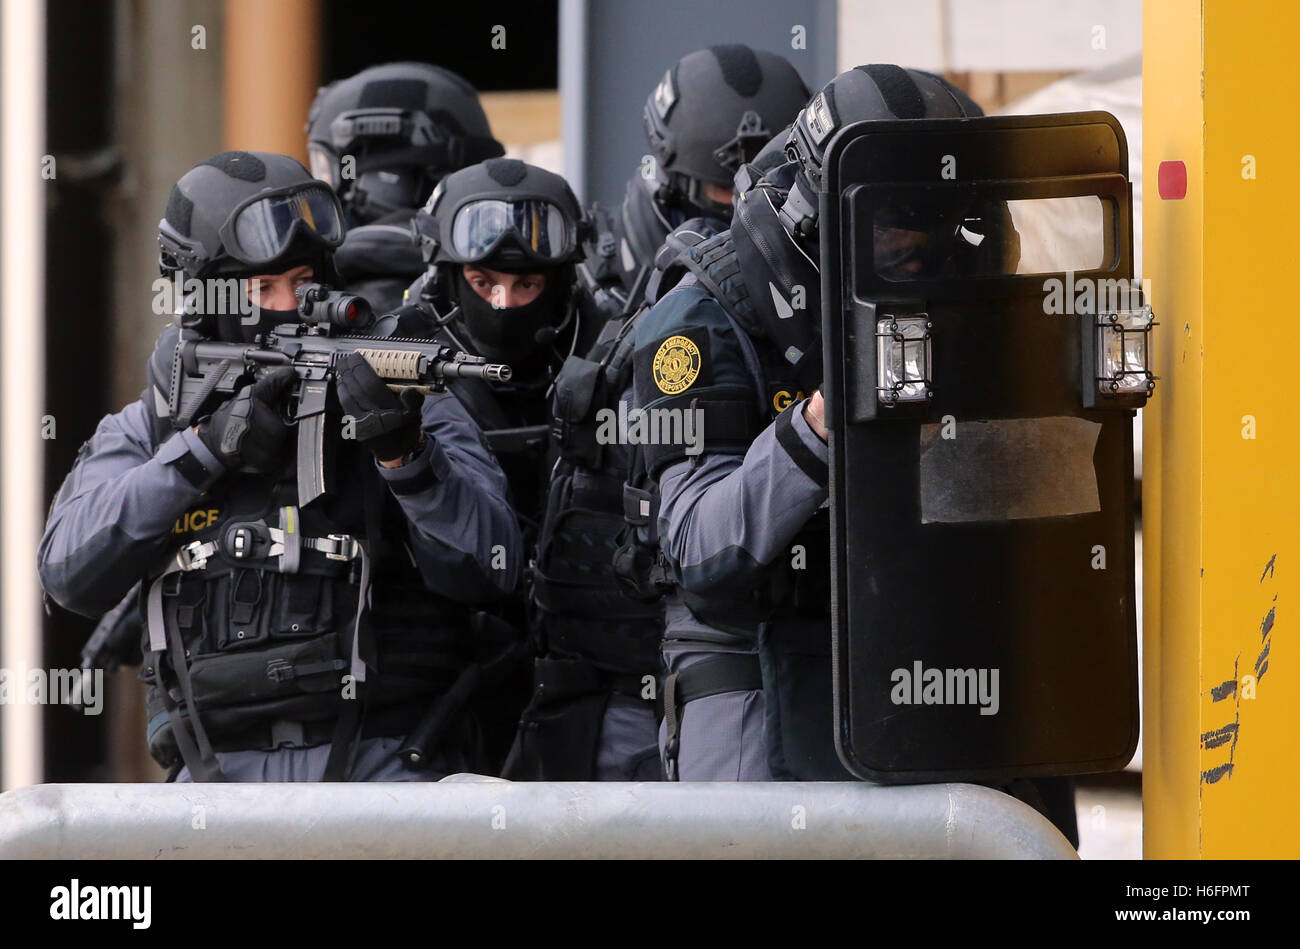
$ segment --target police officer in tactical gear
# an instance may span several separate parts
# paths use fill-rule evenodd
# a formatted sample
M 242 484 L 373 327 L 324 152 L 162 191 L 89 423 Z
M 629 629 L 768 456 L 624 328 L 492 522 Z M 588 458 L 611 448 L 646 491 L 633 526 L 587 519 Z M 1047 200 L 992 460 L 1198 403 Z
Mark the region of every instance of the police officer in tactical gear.
M 438 184 L 425 208 L 414 217 L 412 232 L 429 269 L 408 291 L 408 304 L 380 319 L 381 331 L 403 336 L 426 335 L 466 351 L 511 365 L 511 383 L 489 387 L 474 380 L 456 380 L 449 387 L 478 423 L 506 475 L 527 548 L 531 552 L 543 511 L 548 474 L 555 459 L 550 446 L 549 393 L 558 370 L 575 346 L 582 323 L 573 302 L 574 263 L 580 252 L 581 230 L 585 226 L 577 200 L 563 177 L 517 160 L 498 157 L 454 173 Z M 492 713 L 489 728 L 500 766 L 504 761 L 530 691 L 532 650 L 522 633 L 531 625 L 522 588 L 492 617 L 519 630 L 518 648 L 507 648 L 492 665 L 496 696 L 483 703 Z
M 82 614 L 102 613 L 142 580 L 138 609 L 145 618 L 141 678 L 148 686 L 148 739 L 152 755 L 179 780 L 430 780 L 477 765 L 476 727 L 468 717 L 446 730 L 426 771 L 408 771 L 393 752 L 475 653 L 467 604 L 497 600 L 518 582 L 522 547 L 502 476 L 471 419 L 455 399 L 394 394 L 359 356 L 340 367 L 326 431 L 351 418 L 356 438 L 328 437 L 327 458 L 339 488 L 307 506 L 297 505 L 295 462 L 284 397 L 295 378 L 287 367 L 264 373 L 190 428 L 173 425 L 167 399 L 178 339 L 245 340 L 296 318 L 294 287 L 332 277 L 332 253 L 343 238 L 343 216 L 336 197 L 298 162 L 282 155 L 236 151 L 214 155 L 184 175 L 173 190 L 159 228 L 163 274 L 201 281 L 230 306 L 218 313 L 187 307 L 158 340 L 142 399 L 101 420 L 51 506 L 38 557 L 42 584 L 56 602 Z M 249 288 L 251 307 L 235 296 Z
M 619 542 L 640 502 L 627 484 L 634 450 L 620 437 L 609 438 L 610 419 L 625 418 L 632 401 L 633 330 L 644 308 L 625 319 L 606 319 L 593 346 L 584 356 L 570 355 L 556 380 L 552 401 L 552 437 L 559 457 L 554 466 L 531 572 L 533 620 L 540 655 L 535 664 L 533 700 L 523 717 L 507 776 L 543 780 L 662 780 L 657 735 L 661 674 L 659 647 L 662 631 L 661 590 L 652 582 L 641 583 L 634 565 L 619 564 Z M 695 218 L 670 233 L 645 288 L 651 300 L 665 276 L 660 264 L 669 265 L 677 254 L 717 232 L 707 219 Z
M 375 66 L 319 89 L 307 123 L 309 161 L 314 175 L 334 188 L 341 201 L 350 228 L 334 259 L 348 289 L 365 297 L 380 314 L 400 306 L 404 290 L 424 271 L 424 263 L 410 241 L 409 223 L 413 213 L 424 205 L 436 183 L 449 173 L 505 152 L 492 133 L 474 87 L 450 70 L 423 63 L 403 62 Z
M 776 627 L 808 628 L 813 638 L 829 641 L 829 586 L 826 445 L 822 398 L 818 250 L 815 230 L 784 212 L 801 166 L 788 162 L 768 172 L 741 195 L 730 228 L 679 257 L 684 277 L 638 322 L 635 362 L 636 405 L 649 409 L 701 410 L 706 440 L 699 456 L 687 458 L 682 445 L 646 445 L 643 456 L 645 473 L 658 484 L 657 532 L 660 550 L 673 585 L 668 601 L 663 653 L 667 670 L 663 748 L 668 775 L 683 780 L 769 780 L 788 776 L 778 743 L 765 741 L 765 698 L 759 656 L 761 641 Z M 893 116 L 871 73 L 902 85 L 936 117 L 980 114 L 974 103 L 939 78 L 894 67 L 866 67 L 838 76 L 814 99 L 834 101 L 841 121 Z M 792 139 L 809 120 L 810 105 L 795 121 Z
M 667 607 L 664 655 L 667 671 L 662 739 L 666 768 L 680 780 L 835 780 L 848 776 L 835 755 L 830 721 L 797 706 L 800 675 L 817 679 L 807 687 L 829 690 L 823 675 L 830 633 L 827 435 L 823 397 L 817 184 L 824 147 L 837 127 L 865 119 L 961 118 L 983 114 L 963 92 L 935 75 L 888 65 L 870 65 L 838 75 L 812 99 L 793 124 L 786 148 L 791 161 L 761 176 L 741 197 L 730 229 L 678 258 L 688 273 L 641 321 L 636 340 L 635 381 L 637 405 L 655 409 L 690 407 L 703 411 L 706 437 L 702 455 L 691 460 L 676 446 L 646 446 L 645 471 L 658 485 L 657 540 L 674 588 Z M 988 240 L 967 239 L 957 225 L 924 229 L 911 222 L 898 222 L 880 265 L 910 273 L 923 266 L 942 268 L 969 254 L 1019 255 L 1014 230 L 1003 216 L 990 212 Z M 1073 826 L 1072 808 L 1051 813 L 1069 834 Z M 1045 811 L 1056 811 L 1033 792 L 1025 798 Z
M 631 401 L 631 332 L 642 297 L 661 279 L 653 264 L 666 238 L 696 243 L 724 228 L 730 215 L 733 172 L 795 115 L 809 93 L 795 69 L 779 56 L 734 44 L 697 51 L 675 63 L 649 97 L 644 110 L 646 132 L 655 154 L 654 164 L 632 178 L 620 213 L 592 210 L 596 228 L 579 269 L 579 301 L 587 332 L 557 378 L 552 402 L 554 443 L 561 457 L 554 466 L 532 572 L 534 625 L 541 654 L 536 663 L 534 697 L 523 718 L 510 763 L 510 776 L 555 780 L 657 780 L 661 778 L 656 739 L 662 617 L 657 589 L 638 590 L 630 596 L 617 577 L 613 561 L 624 526 L 629 449 L 622 441 L 599 438 L 601 413 L 623 418 Z
M 600 322 L 615 316 L 627 316 L 639 306 L 659 248 L 671 231 L 694 218 L 693 228 L 711 233 L 726 227 L 731 215 L 732 179 L 740 164 L 753 158 L 757 151 L 794 118 L 811 94 L 796 69 L 782 56 L 732 43 L 691 52 L 671 67 L 648 97 L 643 112 L 644 125 L 653 156 L 629 179 L 621 206 L 612 210 L 595 205 L 590 213 L 594 227 L 580 271 L 584 291 L 584 307 L 601 314 Z

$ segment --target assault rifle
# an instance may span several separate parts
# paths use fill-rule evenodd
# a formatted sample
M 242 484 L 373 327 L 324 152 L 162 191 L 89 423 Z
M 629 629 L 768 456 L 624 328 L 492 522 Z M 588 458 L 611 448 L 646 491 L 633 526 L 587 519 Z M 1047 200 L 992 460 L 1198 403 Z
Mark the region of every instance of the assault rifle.
M 364 335 L 363 331 L 375 321 L 373 311 L 363 298 L 311 283 L 298 289 L 300 322 L 281 324 L 249 343 L 220 342 L 205 338 L 190 330 L 183 330 L 175 351 L 170 382 L 169 413 L 177 428 L 188 427 L 261 374 L 281 366 L 290 366 L 297 376 L 285 407 L 285 420 L 297 428 L 298 504 L 306 505 L 326 491 L 323 455 L 327 396 L 340 359 L 351 352 L 361 355 L 394 392 L 409 388 L 427 394 L 444 392 L 450 380 L 473 377 L 491 383 L 509 381 L 512 369 L 431 340 Z

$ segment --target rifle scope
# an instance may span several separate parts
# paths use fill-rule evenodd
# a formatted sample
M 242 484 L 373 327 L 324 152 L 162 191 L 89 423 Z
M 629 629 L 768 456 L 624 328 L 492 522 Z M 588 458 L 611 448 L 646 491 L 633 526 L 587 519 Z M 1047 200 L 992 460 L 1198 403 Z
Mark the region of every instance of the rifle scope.
M 298 288 L 296 293 L 300 302 L 298 308 L 299 317 L 303 322 L 312 324 L 327 323 L 336 328 L 346 330 L 360 330 L 370 326 L 374 319 L 374 313 L 369 303 L 362 297 L 344 292 L 334 290 L 314 282 Z

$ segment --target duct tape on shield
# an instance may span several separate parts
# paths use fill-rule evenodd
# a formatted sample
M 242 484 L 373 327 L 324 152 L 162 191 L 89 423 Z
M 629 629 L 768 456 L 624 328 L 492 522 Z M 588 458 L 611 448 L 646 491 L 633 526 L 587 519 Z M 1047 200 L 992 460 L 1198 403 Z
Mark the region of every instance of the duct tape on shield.
M 921 523 L 946 523 L 1056 517 L 1097 512 L 1100 507 L 1093 455 L 1102 425 L 1073 416 L 925 424 L 920 430 Z

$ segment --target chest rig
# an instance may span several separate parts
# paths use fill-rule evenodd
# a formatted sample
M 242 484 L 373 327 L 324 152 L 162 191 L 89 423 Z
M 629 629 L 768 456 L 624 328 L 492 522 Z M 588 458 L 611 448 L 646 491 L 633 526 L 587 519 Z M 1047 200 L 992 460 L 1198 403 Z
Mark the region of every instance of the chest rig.
M 325 496 L 307 508 L 298 507 L 292 461 L 275 477 L 233 472 L 225 475 L 173 527 L 175 553 L 145 581 L 142 679 L 147 683 L 148 738 L 151 753 L 165 768 L 184 761 L 195 780 L 223 780 L 214 752 L 333 744 L 327 779 L 344 778 L 358 737 L 403 734 L 467 662 L 465 608 L 427 590 L 405 545 L 404 518 L 359 445 L 341 447 L 332 463 L 347 469 L 357 490 Z M 161 417 L 154 421 L 160 440 L 172 434 L 171 420 Z
M 629 448 L 606 436 L 632 381 L 632 331 L 636 315 L 607 321 L 587 357 L 569 356 L 557 378 L 553 394 L 551 434 L 559 457 L 552 474 L 532 575 L 532 599 L 538 611 L 547 651 L 592 660 L 605 669 L 640 675 L 657 670 L 660 608 L 655 602 L 640 602 L 625 595 L 614 570 L 613 559 L 623 527 L 623 488 L 630 462 Z
M 529 602 L 536 649 L 531 698 L 519 721 L 516 740 L 502 774 L 513 780 L 594 780 L 603 719 L 610 701 L 655 701 L 659 688 L 646 695 L 646 682 L 658 680 L 661 611 L 658 603 L 638 601 L 625 597 L 611 564 L 622 527 L 622 487 L 628 468 L 627 447 L 600 435 L 601 416 L 616 412 L 631 382 L 630 332 L 635 318 L 621 312 L 601 322 L 599 334 L 585 357 L 569 356 L 557 376 L 552 394 L 550 436 L 557 457 L 553 466 L 529 575 Z
M 659 589 L 630 586 L 621 576 L 628 569 L 619 565 L 620 543 L 626 528 L 627 487 L 637 449 L 610 437 L 630 406 L 624 404 L 632 387 L 635 326 L 646 307 L 628 308 L 603 321 L 598 337 L 585 357 L 570 356 L 557 378 L 552 403 L 552 434 L 560 456 L 553 473 L 534 571 L 534 598 L 549 633 L 549 646 L 559 652 L 593 658 L 606 668 L 642 673 L 658 668 L 658 644 L 662 629 Z M 717 232 L 724 222 L 696 217 L 669 235 L 656 257 L 653 270 L 643 267 L 632 292 L 654 302 L 679 254 Z

